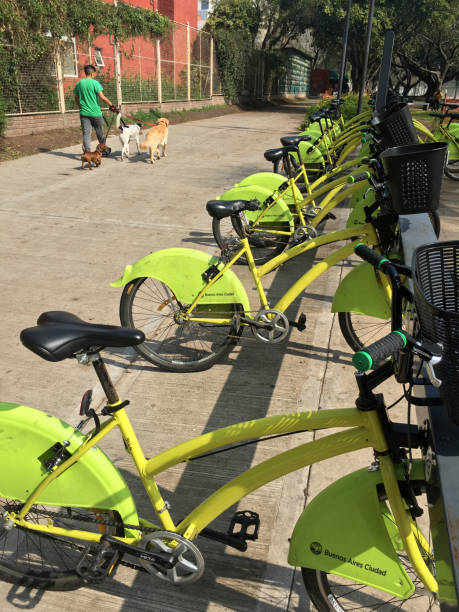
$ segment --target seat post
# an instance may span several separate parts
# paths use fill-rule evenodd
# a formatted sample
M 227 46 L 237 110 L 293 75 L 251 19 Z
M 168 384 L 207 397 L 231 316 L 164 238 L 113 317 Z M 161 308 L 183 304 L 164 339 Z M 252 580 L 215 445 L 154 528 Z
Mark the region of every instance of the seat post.
M 106 368 L 105 364 L 103 360 L 99 354 L 98 358 L 91 362 L 96 372 L 98 378 L 106 395 L 109 404 L 111 405 L 115 404 L 119 401 L 119 397 Z

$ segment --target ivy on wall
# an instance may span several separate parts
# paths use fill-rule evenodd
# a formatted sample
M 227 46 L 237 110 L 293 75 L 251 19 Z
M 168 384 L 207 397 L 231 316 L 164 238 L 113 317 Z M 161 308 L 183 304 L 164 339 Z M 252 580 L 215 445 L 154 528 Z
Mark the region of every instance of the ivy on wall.
M 51 56 L 56 52 L 63 37 L 78 37 L 90 44 L 92 40 L 99 35 L 108 34 L 121 41 L 134 37 L 154 39 L 165 36 L 171 27 L 170 20 L 156 11 L 132 6 L 123 0 L 119 0 L 116 6 L 100 0 L 0 0 L 0 93 L 0 136 L 5 128 L 5 108 L 9 108 L 7 92 L 11 89 L 11 84 L 18 80 L 24 67 L 29 67 L 46 56 Z

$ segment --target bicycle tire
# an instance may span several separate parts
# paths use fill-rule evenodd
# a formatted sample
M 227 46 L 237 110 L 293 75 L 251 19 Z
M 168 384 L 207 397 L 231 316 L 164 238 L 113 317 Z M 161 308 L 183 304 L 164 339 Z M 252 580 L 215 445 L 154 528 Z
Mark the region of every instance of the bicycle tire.
M 425 588 L 409 563 L 406 553 L 398 555 L 415 587 L 415 592 L 405 600 L 398 599 L 393 595 L 347 579 L 318 570 L 305 567 L 301 568 L 304 585 L 314 605 L 319 612 L 344 612 L 352 610 L 372 611 L 380 609 L 384 612 L 394 612 L 404 609 L 405 601 L 410 610 L 417 609 L 412 607 L 413 600 L 426 593 Z M 420 550 L 424 552 L 424 556 L 429 564 L 433 561 L 432 551 L 425 551 L 419 542 Z M 418 481 L 421 489 L 425 490 L 425 481 Z
M 391 332 L 391 323 L 390 319 L 387 320 L 351 312 L 338 312 L 338 321 L 341 332 L 346 342 L 353 351 L 359 351 L 367 346 Z
M 176 315 L 183 311 L 186 305 L 180 304 L 167 284 L 151 277 L 141 277 L 132 281 L 125 286 L 120 303 L 120 319 L 123 326 L 140 329 L 145 333 L 146 339 L 143 343 L 134 347 L 143 358 L 165 370 L 175 372 L 194 372 L 209 369 L 219 359 L 225 356 L 237 342 L 242 332 L 242 327 L 238 331 L 233 325 L 215 325 L 193 321 L 177 322 Z M 242 310 L 238 304 L 229 304 L 230 312 L 218 312 L 220 305 L 206 305 L 207 310 L 202 313 L 207 318 L 211 317 L 213 312 L 217 315 L 229 317 Z
M 287 246 L 291 235 L 278 235 L 278 236 L 260 231 L 247 235 L 255 263 L 258 265 L 265 263 L 283 252 Z M 230 217 L 226 217 L 222 219 L 218 219 L 214 217 L 212 221 L 212 231 L 218 246 L 222 249 L 229 240 L 240 240 L 234 224 Z M 288 222 L 280 222 L 278 223 L 261 223 L 257 226 L 261 230 L 266 229 L 288 232 L 291 230 Z M 239 264 L 247 264 L 247 259 L 244 254 L 236 263 Z M 235 248 L 234 254 L 237 252 Z
M 457 181 L 459 181 L 459 161 L 455 161 L 449 163 L 445 165 L 444 172 L 445 175 L 452 180 Z
M 5 581 L 30 587 L 48 590 L 72 590 L 81 587 L 85 582 L 76 572 L 78 563 L 88 542 L 39 532 L 22 527 L 7 529 L 0 527 L 0 578 Z M 93 527 L 92 531 L 100 532 L 98 525 L 78 520 L 87 517 L 88 514 L 107 519 L 109 523 L 120 522 L 118 515 L 111 511 L 93 509 L 65 508 L 69 517 L 52 518 L 54 526 L 91 531 L 88 525 Z M 33 506 L 26 516 L 30 522 L 47 523 L 49 515 L 45 513 L 48 507 L 49 511 L 62 513 L 64 508 Z M 18 510 L 22 503 L 0 497 L 0 508 L 14 509 Z M 124 530 L 121 523 L 117 526 L 104 526 L 108 535 L 124 536 Z
M 441 230 L 441 223 L 439 214 L 435 211 L 429 213 L 429 215 L 432 225 L 435 234 L 437 238 L 439 238 Z

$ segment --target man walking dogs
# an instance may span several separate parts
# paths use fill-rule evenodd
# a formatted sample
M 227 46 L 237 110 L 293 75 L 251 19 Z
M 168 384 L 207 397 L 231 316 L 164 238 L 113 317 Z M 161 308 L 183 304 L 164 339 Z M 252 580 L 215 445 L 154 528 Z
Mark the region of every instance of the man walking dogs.
M 103 86 L 95 79 L 96 73 L 96 68 L 92 65 L 85 65 L 84 70 L 86 77 L 80 80 L 76 85 L 74 90 L 76 103 L 80 111 L 80 118 L 83 137 L 83 146 L 84 152 L 90 152 L 91 148 L 90 145 L 92 128 L 94 128 L 100 144 L 105 144 L 105 140 L 103 126 L 103 119 L 99 99 L 107 104 L 113 113 L 116 109 L 109 99 L 103 93 Z

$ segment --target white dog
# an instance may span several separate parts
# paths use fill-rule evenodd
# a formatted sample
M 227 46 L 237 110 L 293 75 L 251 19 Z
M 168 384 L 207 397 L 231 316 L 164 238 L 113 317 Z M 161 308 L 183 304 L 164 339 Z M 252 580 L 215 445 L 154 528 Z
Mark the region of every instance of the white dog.
M 123 162 L 124 156 L 129 159 L 129 143 L 131 139 L 135 139 L 137 147 L 137 153 L 140 154 L 139 141 L 139 137 L 142 126 L 140 123 L 127 125 L 121 125 L 121 113 L 118 113 L 117 116 L 116 125 L 119 132 L 119 136 L 122 146 L 121 155 L 121 159 Z

